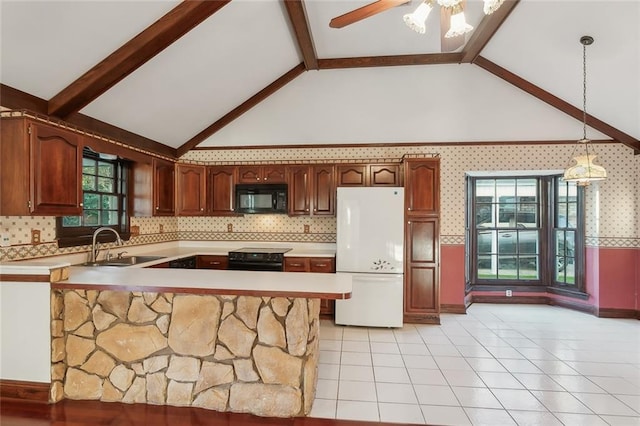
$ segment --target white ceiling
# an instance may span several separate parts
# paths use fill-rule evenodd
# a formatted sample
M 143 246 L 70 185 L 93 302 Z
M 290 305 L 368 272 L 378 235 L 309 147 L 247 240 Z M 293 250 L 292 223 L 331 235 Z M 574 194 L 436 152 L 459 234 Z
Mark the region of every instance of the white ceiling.
M 581 136 L 581 123 L 514 87 L 475 65 L 457 64 L 307 71 L 198 146 L 223 146 L 338 143 L 539 140 L 575 139 Z M 84 114 L 177 148 L 302 61 L 285 7 L 277 0 L 234 0 L 80 111 Z M 582 109 L 582 48 L 578 39 L 585 34 L 593 35 L 595 43 L 588 48 L 588 113 L 639 140 L 640 131 L 640 1 L 572 0 L 556 1 L 522 0 L 480 55 Z M 179 3 L 175 1 L 0 1 L 0 82 L 47 100 Z M 417 4 L 401 6 L 342 29 L 328 28 L 330 18 L 360 6 L 369 1 L 304 0 L 308 21 L 318 59 L 439 52 L 439 20 L 436 12 L 428 19 L 429 29 L 423 36 L 406 28 L 400 16 L 413 10 Z M 474 27 L 482 20 L 481 0 L 467 0 L 467 19 Z M 596 131 L 589 131 L 590 138 L 607 138 Z

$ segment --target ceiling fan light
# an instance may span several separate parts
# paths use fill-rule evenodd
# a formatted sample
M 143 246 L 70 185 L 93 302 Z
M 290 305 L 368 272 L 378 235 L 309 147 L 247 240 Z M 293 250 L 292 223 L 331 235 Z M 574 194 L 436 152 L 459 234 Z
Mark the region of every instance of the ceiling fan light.
M 437 3 L 441 6 L 450 8 L 457 5 L 461 3 L 461 0 L 437 0 Z
M 492 14 L 494 12 L 503 4 L 504 0 L 484 0 L 484 5 L 483 9 L 485 14 L 488 15 Z
M 461 5 L 459 4 L 453 6 L 451 14 L 450 27 L 446 34 L 445 33 L 445 38 L 450 38 L 458 36 L 466 33 L 473 30 L 473 26 L 469 25 L 466 21 L 465 15 Z
M 420 34 L 424 34 L 426 31 L 426 21 L 430 13 L 433 8 L 431 0 L 427 0 L 422 2 L 413 13 L 404 15 L 403 19 L 406 25 L 413 30 Z

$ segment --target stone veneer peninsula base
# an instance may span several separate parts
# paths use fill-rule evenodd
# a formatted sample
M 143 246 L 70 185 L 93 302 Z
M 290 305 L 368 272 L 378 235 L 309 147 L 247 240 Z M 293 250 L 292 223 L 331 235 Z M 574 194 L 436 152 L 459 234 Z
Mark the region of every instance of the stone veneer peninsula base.
M 139 292 L 129 291 L 52 289 L 51 311 L 52 355 L 50 400 L 54 403 L 65 398 L 196 407 L 274 417 L 303 416 L 309 414 L 315 395 L 319 349 L 319 299 L 200 294 Z

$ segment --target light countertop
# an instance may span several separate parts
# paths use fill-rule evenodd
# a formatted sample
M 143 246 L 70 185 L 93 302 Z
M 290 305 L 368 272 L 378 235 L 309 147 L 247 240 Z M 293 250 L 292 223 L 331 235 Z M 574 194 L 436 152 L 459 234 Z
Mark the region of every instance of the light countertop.
M 119 290 L 128 291 L 161 292 L 244 295 L 279 297 L 301 297 L 331 299 L 350 299 L 352 282 L 350 274 L 334 273 L 303 273 L 248 271 L 148 268 L 116 267 L 76 267 L 70 267 L 69 279 L 51 284 L 52 288 L 67 289 Z

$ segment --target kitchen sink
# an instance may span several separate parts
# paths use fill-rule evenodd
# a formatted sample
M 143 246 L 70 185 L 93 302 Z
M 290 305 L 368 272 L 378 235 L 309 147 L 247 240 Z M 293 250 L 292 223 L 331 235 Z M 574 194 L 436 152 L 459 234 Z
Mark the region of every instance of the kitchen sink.
M 165 257 L 161 256 L 127 256 L 120 258 L 115 258 L 94 262 L 87 262 L 82 264 L 82 266 L 118 266 L 120 267 L 133 265 L 152 261 L 162 259 Z

